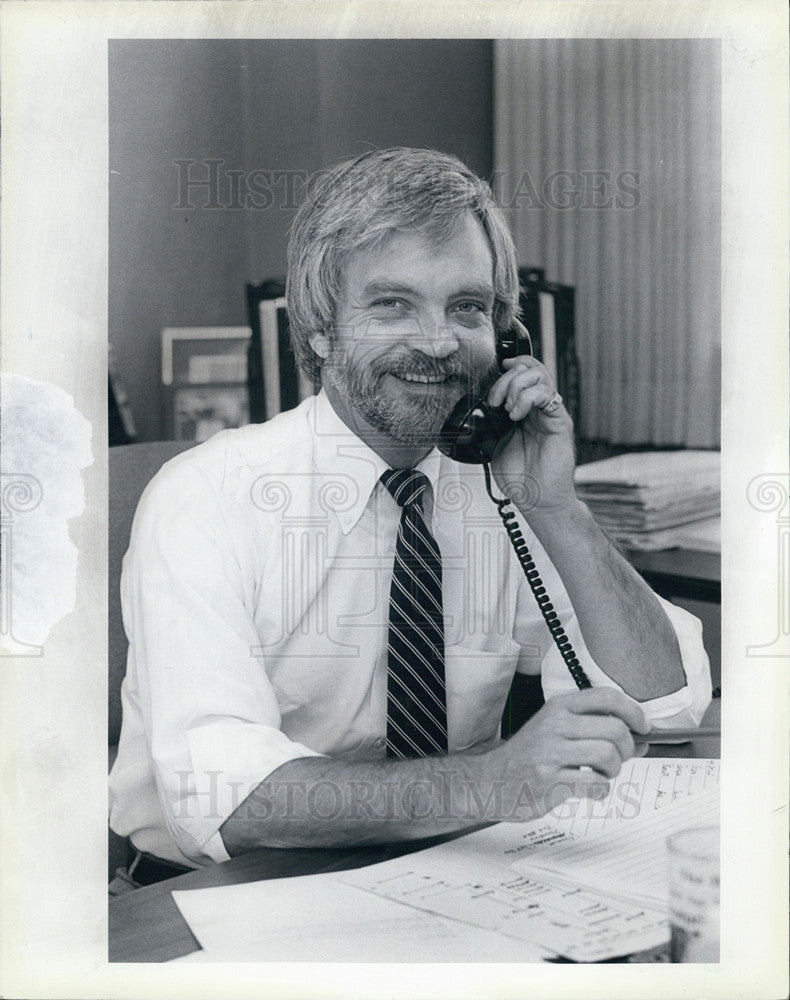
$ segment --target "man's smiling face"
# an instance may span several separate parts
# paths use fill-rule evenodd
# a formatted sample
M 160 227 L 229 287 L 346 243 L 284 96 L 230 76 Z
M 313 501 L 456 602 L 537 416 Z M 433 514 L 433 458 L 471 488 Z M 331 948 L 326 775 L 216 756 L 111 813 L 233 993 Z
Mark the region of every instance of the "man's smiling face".
M 415 230 L 391 234 L 375 249 L 356 252 L 347 262 L 334 333 L 317 336 L 311 341 L 315 350 L 325 358 L 321 379 L 336 412 L 358 436 L 380 453 L 394 445 L 424 452 L 434 445 L 440 428 L 456 401 L 466 392 L 478 393 L 495 365 L 493 258 L 482 224 L 469 212 L 449 239 L 437 244 Z

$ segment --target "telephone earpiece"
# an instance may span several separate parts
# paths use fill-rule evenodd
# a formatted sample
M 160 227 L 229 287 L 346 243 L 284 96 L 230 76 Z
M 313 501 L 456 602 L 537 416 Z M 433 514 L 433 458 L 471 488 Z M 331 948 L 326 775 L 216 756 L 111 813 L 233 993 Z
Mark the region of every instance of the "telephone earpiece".
M 531 338 L 528 329 L 520 320 L 514 318 L 513 323 L 509 330 L 498 336 L 496 347 L 498 361 L 501 368 L 505 359 L 517 357 L 523 355 L 533 355 Z

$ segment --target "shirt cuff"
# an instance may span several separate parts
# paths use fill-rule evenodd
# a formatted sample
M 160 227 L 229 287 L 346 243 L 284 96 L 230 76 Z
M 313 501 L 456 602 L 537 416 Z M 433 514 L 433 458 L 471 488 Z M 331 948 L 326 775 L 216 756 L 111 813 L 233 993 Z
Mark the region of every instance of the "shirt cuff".
M 189 730 L 187 734 L 193 769 L 195 809 L 203 840 L 201 852 L 211 861 L 220 862 L 230 859 L 218 830 L 225 821 L 262 781 L 288 761 L 322 754 L 289 739 L 280 730 L 258 724 L 227 720 L 222 720 Z

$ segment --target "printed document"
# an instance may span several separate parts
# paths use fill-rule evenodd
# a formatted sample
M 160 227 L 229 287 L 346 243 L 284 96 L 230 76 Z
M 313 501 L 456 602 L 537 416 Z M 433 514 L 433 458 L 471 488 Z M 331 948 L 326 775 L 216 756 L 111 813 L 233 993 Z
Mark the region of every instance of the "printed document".
M 656 947 L 667 940 L 665 840 L 675 829 L 717 821 L 719 760 L 655 758 L 629 760 L 604 800 L 567 800 L 543 817 L 529 823 L 499 823 L 451 841 L 386 862 L 351 871 L 173 893 L 176 903 L 206 953 L 216 960 L 283 961 L 538 961 L 554 955 L 588 963 Z

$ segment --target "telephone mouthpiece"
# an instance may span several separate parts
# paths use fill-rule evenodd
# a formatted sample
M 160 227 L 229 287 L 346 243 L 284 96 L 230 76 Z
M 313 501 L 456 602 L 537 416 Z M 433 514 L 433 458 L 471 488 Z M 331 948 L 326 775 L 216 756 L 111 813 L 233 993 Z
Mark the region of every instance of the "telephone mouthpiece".
M 467 397 L 462 397 L 452 410 L 440 433 L 437 446 L 441 452 L 456 461 L 471 464 L 481 464 L 490 461 L 502 438 L 513 432 L 514 425 L 506 411 L 502 409 L 496 409 L 481 400 L 471 400 Z

